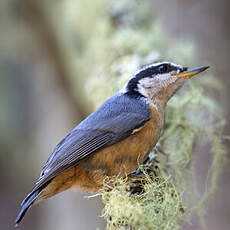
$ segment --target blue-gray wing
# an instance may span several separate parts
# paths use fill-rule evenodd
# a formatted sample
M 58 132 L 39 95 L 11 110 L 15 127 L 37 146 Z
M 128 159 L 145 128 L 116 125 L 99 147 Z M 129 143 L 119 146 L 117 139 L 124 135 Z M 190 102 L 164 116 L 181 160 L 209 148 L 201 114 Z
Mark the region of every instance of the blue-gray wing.
M 131 135 L 132 131 L 144 125 L 150 118 L 150 111 L 146 101 L 139 100 L 139 101 L 124 95 L 115 95 L 107 101 L 96 111 L 89 116 L 84 120 L 70 133 L 58 144 L 47 161 L 41 173 L 39 180 L 28 195 L 27 198 L 35 191 L 61 173 L 65 170 L 75 166 L 85 158 L 105 147 L 109 146 Z

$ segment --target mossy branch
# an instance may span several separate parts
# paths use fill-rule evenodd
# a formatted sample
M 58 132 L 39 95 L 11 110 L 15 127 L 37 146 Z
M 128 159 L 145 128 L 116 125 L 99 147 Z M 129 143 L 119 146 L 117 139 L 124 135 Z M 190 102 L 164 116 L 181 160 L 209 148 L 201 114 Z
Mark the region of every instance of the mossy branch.
M 203 76 L 204 80 L 193 80 L 171 99 L 167 107 L 166 112 L 164 133 L 159 142 L 160 148 L 164 154 L 158 154 L 160 173 L 156 176 L 145 174 L 141 195 L 132 196 L 127 189 L 130 185 L 130 181 L 118 178 L 114 181 L 116 189 L 109 191 L 105 190 L 101 191 L 102 199 L 105 204 L 103 215 L 107 222 L 107 229 L 154 229 L 180 229 L 182 222 L 188 221 L 193 214 L 200 216 L 201 224 L 205 229 L 204 213 L 206 201 L 213 195 L 218 187 L 218 180 L 223 168 L 223 164 L 226 160 L 226 150 L 222 142 L 222 134 L 225 123 L 222 109 L 211 93 L 207 94 L 207 88 L 216 94 L 221 94 L 223 89 L 220 84 L 215 78 L 208 76 Z M 116 29 L 109 18 L 106 24 L 113 33 L 103 34 L 103 43 L 102 50 L 94 56 L 103 64 L 94 68 L 89 76 L 85 90 L 94 94 L 92 101 L 96 107 L 106 98 L 119 89 L 129 77 L 131 72 L 138 69 L 140 65 L 160 59 L 171 59 L 183 63 L 192 58 L 192 46 L 181 42 L 179 44 L 168 41 L 159 27 L 154 23 L 154 19 L 150 12 L 149 1 L 145 1 L 140 10 L 137 1 L 133 1 L 132 4 L 124 3 L 120 9 L 114 1 L 111 11 L 122 18 L 117 19 Z M 205 145 L 208 145 L 204 153 L 211 163 L 208 172 L 205 191 L 202 195 L 197 186 L 196 157 L 197 148 L 201 152 Z M 132 15 L 132 20 L 127 24 L 123 17 Z M 101 82 L 108 86 L 102 92 Z M 213 78 L 218 84 L 209 86 Z M 166 51 L 167 42 L 173 45 Z M 105 55 L 110 50 L 115 50 L 109 55 Z M 173 53 L 177 53 L 178 57 L 173 57 Z M 150 30 L 152 36 L 148 36 Z M 182 210 L 186 210 L 184 214 Z
M 204 205 L 218 187 L 218 180 L 226 160 L 226 150 L 222 142 L 222 134 L 225 123 L 222 108 L 209 91 L 219 95 L 224 90 L 218 80 L 209 76 L 202 76 L 204 80 L 194 79 L 175 95 L 168 104 L 166 113 L 164 133 L 159 143 L 162 154 L 158 153 L 160 173 L 152 175 L 154 168 L 148 174 L 144 173 L 146 179 L 141 183 L 142 193 L 132 196 L 127 188 L 130 182 L 123 178 L 112 178 L 112 183 L 116 184 L 116 188 L 111 191 L 104 190 L 100 193 L 105 204 L 103 215 L 107 221 L 107 229 L 114 229 L 118 227 L 137 229 L 153 229 L 155 225 L 157 229 L 180 229 L 181 222 L 186 221 L 193 214 L 197 214 L 202 220 L 204 216 Z M 85 0 L 69 0 L 57 2 L 53 0 L 53 7 L 49 9 L 49 19 L 58 38 L 59 47 L 62 47 L 66 65 L 73 74 L 68 74 L 73 91 L 78 91 L 79 86 L 84 85 L 82 92 L 94 106 L 93 110 L 116 91 L 120 89 L 130 76 L 130 73 L 135 72 L 141 65 L 160 60 L 169 60 L 190 66 L 193 54 L 193 44 L 178 40 L 174 41 L 167 38 L 159 25 L 155 22 L 150 0 L 125 0 L 121 1 L 101 0 L 97 1 Z M 198 150 L 208 158 L 210 162 L 205 191 L 202 195 L 197 186 L 196 158 Z M 63 19 L 55 23 L 56 15 Z M 42 1 L 44 5 L 43 9 L 47 9 L 46 2 Z M 201 152 L 205 147 L 205 151 Z
M 144 169 L 142 168 L 144 176 L 141 181 L 141 190 L 134 196 L 127 188 L 135 189 L 138 182 L 117 178 L 111 180 L 116 189 L 111 191 L 105 190 L 101 191 L 102 199 L 105 204 L 104 213 L 103 215 L 107 222 L 107 229 L 116 229 L 128 226 L 128 229 L 180 229 L 181 223 L 188 221 L 191 214 L 196 214 L 200 218 L 201 224 L 205 229 L 205 204 L 214 193 L 218 187 L 218 180 L 226 160 L 226 149 L 222 142 L 222 132 L 225 122 L 223 118 L 220 114 L 221 110 L 217 105 L 214 99 L 203 94 L 203 90 L 199 90 L 193 85 L 184 88 L 170 103 L 166 112 L 166 119 L 165 130 L 158 145 L 155 149 L 155 154 L 157 157 L 157 166 L 155 159 L 150 161 Z M 194 166 L 195 148 L 200 148 L 207 143 L 210 145 L 207 156 L 211 162 L 209 167 L 206 181 L 205 192 L 201 195 L 197 187 L 196 182 L 197 174 Z M 197 192 L 197 202 L 191 199 Z M 156 166 L 160 168 L 156 173 Z M 200 118 L 196 115 L 198 110 Z M 133 183 L 136 186 L 132 187 Z

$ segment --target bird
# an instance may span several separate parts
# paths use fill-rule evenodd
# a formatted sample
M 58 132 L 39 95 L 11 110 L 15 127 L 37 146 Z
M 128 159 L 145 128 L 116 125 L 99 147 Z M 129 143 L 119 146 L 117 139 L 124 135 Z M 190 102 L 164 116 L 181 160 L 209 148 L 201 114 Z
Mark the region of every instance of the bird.
M 21 204 L 20 210 L 15 222 L 15 226 L 18 226 L 28 209 L 33 205 L 44 199 L 51 197 L 70 188 L 79 188 L 87 192 L 96 192 L 103 187 L 105 178 L 118 175 L 122 177 L 129 174 L 138 168 L 138 162 L 143 162 L 149 154 L 158 141 L 163 131 L 165 110 L 168 101 L 187 79 L 209 68 L 209 66 L 202 66 L 195 68 L 190 68 L 167 61 L 155 62 L 141 68 L 135 73 L 130 78 L 123 88 L 107 100 L 95 111 L 77 125 L 54 149 L 44 166 L 36 183 Z

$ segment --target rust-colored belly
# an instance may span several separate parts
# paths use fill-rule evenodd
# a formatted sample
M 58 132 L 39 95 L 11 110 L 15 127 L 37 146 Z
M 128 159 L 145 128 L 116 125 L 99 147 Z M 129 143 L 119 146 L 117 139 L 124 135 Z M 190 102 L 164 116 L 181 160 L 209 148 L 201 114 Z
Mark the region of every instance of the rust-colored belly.
M 150 152 L 157 142 L 160 136 L 163 124 L 163 122 L 158 112 L 153 105 L 150 105 L 151 113 L 151 120 L 146 123 L 140 130 L 131 135 L 125 139 L 115 144 L 105 148 L 101 150 L 86 160 L 76 167 L 77 171 L 78 171 L 87 176 L 82 180 L 76 177 L 76 181 L 73 185 L 73 187 L 80 187 L 88 191 L 96 191 L 101 188 L 105 176 L 112 176 L 117 175 L 124 176 L 130 173 L 138 167 L 138 163 L 141 163 Z
M 45 198 L 54 195 L 67 189 L 71 187 L 77 188 L 81 188 L 86 191 L 96 191 L 102 187 L 105 176 L 112 176 L 117 175 L 124 176 L 130 173 L 138 167 L 138 162 L 141 163 L 150 152 L 157 142 L 160 136 L 163 124 L 163 121 L 160 116 L 154 105 L 150 105 L 151 113 L 152 115 L 150 120 L 139 130 L 135 132 L 131 135 L 125 139 L 115 144 L 108 147 L 104 148 L 90 157 L 81 162 L 80 164 L 72 168 L 65 171 L 54 179 L 52 181 L 47 187 L 42 195 L 46 194 Z

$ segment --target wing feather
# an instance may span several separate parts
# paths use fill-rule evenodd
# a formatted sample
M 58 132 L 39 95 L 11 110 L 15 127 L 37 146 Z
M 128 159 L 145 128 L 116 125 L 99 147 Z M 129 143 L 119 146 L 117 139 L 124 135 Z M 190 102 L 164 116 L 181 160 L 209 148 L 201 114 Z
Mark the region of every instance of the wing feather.
M 139 100 L 139 101 L 123 96 L 114 96 L 104 103 L 101 107 L 82 122 L 58 144 L 44 166 L 38 181 L 27 196 L 24 201 L 33 193 L 65 170 L 75 166 L 85 158 L 105 147 L 113 144 L 123 139 L 132 134 L 132 131 L 144 125 L 150 118 L 150 111 L 145 102 Z M 116 103 L 116 109 L 114 106 Z
M 83 159 L 89 155 L 92 154 L 102 148 L 109 144 L 111 140 L 111 136 L 113 136 L 113 134 L 109 133 L 105 133 L 92 139 L 90 137 L 90 141 L 85 141 L 88 142 L 85 146 L 83 142 L 82 144 L 75 149 L 71 148 L 71 152 L 66 151 L 68 152 L 62 154 L 63 157 L 65 154 L 66 158 L 65 156 L 62 161 L 58 160 L 53 161 L 46 165 L 45 169 L 43 172 L 43 174 L 35 185 L 31 191 L 27 196 L 25 200 L 35 191 L 44 184 L 51 180 L 65 170 L 70 168 L 76 165 Z

